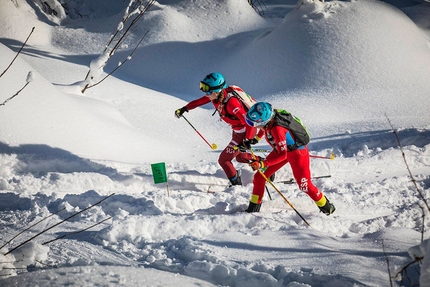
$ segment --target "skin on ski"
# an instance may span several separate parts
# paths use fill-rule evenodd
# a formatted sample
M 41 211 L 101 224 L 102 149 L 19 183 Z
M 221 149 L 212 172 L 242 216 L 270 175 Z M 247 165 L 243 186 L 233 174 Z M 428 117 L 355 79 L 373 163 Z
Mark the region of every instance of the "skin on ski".
M 294 178 L 292 178 L 285 180 L 277 181 L 274 183 L 290 184 L 296 183 L 296 182 Z M 325 176 L 320 176 L 312 177 L 312 179 L 329 178 L 332 176 L 330 175 L 323 175 Z

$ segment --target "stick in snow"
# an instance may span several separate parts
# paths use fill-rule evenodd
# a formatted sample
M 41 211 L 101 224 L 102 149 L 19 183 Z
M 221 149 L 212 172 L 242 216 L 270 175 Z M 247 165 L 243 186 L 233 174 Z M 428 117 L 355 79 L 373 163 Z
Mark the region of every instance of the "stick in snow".
M 97 224 L 92 225 L 89 227 L 85 228 L 85 229 L 73 232 L 67 233 L 52 240 L 42 243 L 42 245 L 45 245 L 57 240 L 61 239 L 68 236 L 80 233 L 92 228 L 112 218 L 113 217 L 109 217 L 101 221 L 96 223 Z
M 56 212 L 44 218 L 27 228 L 20 232 L 16 235 L 13 237 L 3 245 L 0 248 L 0 250 L 8 244 L 13 240 L 26 231 L 43 221 L 54 215 L 59 213 L 60 212 L 66 208 L 62 208 Z
M 35 27 L 33 27 L 29 35 L 26 40 L 21 47 L 12 61 L 2 74 L 0 76 L 1 78 L 11 66 L 18 56 L 26 44 L 30 37 L 34 31 Z
M 112 194 L 104 198 L 98 202 L 76 213 L 63 220 L 40 232 L 34 236 L 20 244 L 14 248 L 10 250 L 6 253 L 3 255 L 6 255 L 14 251 L 25 244 L 29 242 L 35 238 L 46 232 L 51 229 L 63 223 L 73 217 L 99 204 L 103 201 L 114 195 L 116 193 L 112 193 Z

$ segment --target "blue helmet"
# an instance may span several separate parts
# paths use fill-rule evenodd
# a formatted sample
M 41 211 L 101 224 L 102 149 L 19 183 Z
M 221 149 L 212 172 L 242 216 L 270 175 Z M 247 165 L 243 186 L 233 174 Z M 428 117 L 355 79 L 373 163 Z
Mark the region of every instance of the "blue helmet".
M 246 121 L 248 125 L 255 127 L 263 127 L 269 123 L 273 118 L 275 114 L 274 109 L 273 109 L 271 104 L 266 102 L 257 102 L 249 109 L 246 115 Z
M 206 76 L 200 83 L 200 90 L 201 90 L 207 94 L 209 94 L 213 92 L 219 92 L 223 89 L 227 87 L 227 85 L 225 79 L 222 74 L 214 72 Z

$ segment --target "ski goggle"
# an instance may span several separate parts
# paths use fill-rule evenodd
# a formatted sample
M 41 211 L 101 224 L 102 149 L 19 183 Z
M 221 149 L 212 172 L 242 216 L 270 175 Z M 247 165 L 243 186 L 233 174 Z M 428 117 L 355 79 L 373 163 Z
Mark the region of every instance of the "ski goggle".
M 252 127 L 259 128 L 263 128 L 270 122 L 272 118 L 271 118 L 267 120 L 263 121 L 260 118 L 260 120 L 255 122 L 250 120 L 247 117 L 245 120 L 248 125 Z
M 252 127 L 261 128 L 265 126 L 270 120 L 263 121 L 260 119 L 256 121 L 253 121 L 249 119 L 246 116 L 245 120 L 248 125 Z
M 200 83 L 200 90 L 204 92 L 208 95 L 212 93 L 210 90 L 210 86 L 205 83 L 201 82 Z
M 252 121 L 247 118 L 245 118 L 246 124 L 247 124 L 252 127 L 256 127 L 256 123 Z
M 208 95 L 212 93 L 213 92 L 220 92 L 223 88 L 225 84 L 225 80 L 224 82 L 217 86 L 213 87 L 212 87 L 207 84 L 203 82 L 200 82 L 200 90 L 204 92 Z

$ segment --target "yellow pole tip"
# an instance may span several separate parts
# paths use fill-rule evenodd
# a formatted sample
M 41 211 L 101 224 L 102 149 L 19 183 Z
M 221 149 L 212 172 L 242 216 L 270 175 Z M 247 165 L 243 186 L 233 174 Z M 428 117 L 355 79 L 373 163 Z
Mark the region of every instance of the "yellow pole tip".
M 212 150 L 216 150 L 217 148 L 217 146 L 214 142 L 212 145 Z

